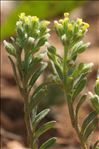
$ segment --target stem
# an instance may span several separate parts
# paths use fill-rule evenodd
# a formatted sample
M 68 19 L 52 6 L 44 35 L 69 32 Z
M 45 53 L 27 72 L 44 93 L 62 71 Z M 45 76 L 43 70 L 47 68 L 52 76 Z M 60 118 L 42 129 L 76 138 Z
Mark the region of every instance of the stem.
M 68 49 L 70 47 L 65 48 L 67 47 L 64 47 L 64 61 L 63 65 L 64 63 L 63 67 L 64 79 L 64 85 L 65 93 L 65 97 L 67 100 L 68 108 L 71 121 L 72 126 L 75 130 L 79 139 L 81 146 L 82 149 L 88 149 L 86 143 L 84 142 L 80 132 L 80 130 L 77 119 L 76 118 L 74 110 L 72 100 L 71 102 L 71 98 L 69 98 L 69 95 L 68 97 L 70 91 L 68 90 L 67 79 L 67 74 L 68 68 L 66 63 L 67 59 Z M 67 96 L 66 94 L 67 92 Z
M 28 103 L 24 103 L 24 111 L 25 117 L 24 115 L 25 121 L 27 132 L 27 136 L 28 134 L 27 139 L 29 143 L 29 145 L 31 148 L 32 149 L 32 133 L 30 125 L 30 117 L 28 113 L 27 104 Z
M 66 96 L 66 90 L 65 92 L 65 98 L 67 99 L 68 107 L 70 117 L 72 126 L 75 130 L 79 139 L 81 145 L 81 149 L 88 149 L 86 144 L 83 140 L 82 135 L 81 136 L 79 125 L 75 116 L 74 109 L 71 101 L 69 100 L 68 100 L 68 96 Z M 67 98 L 66 98 L 66 97 L 67 97 Z
M 32 132 L 30 122 L 30 115 L 28 111 L 28 105 L 29 97 L 27 91 L 27 87 L 26 89 L 25 85 L 23 81 L 24 94 L 23 92 L 24 102 L 24 111 L 25 117 L 24 115 L 25 121 L 27 132 L 27 136 L 28 134 L 27 139 L 28 141 L 31 148 L 32 148 L 32 139 L 31 141 L 32 137 Z
M 64 56 L 63 69 L 64 79 L 65 89 L 66 87 L 66 74 L 67 68 L 66 64 L 67 56 L 68 48 L 64 47 Z
M 38 145 L 36 141 L 34 145 L 33 143 L 33 139 L 35 139 L 35 130 L 32 129 L 31 124 L 31 120 L 30 115 L 28 111 L 29 111 L 28 108 L 28 104 L 29 98 L 27 90 L 28 89 L 24 87 L 24 102 L 25 100 L 24 107 L 25 121 L 27 131 L 28 135 L 27 139 L 29 143 L 30 148 L 33 149 L 38 149 Z M 23 84 L 23 86 L 24 86 L 24 85 Z M 34 148 L 34 146 L 35 146 L 35 147 Z

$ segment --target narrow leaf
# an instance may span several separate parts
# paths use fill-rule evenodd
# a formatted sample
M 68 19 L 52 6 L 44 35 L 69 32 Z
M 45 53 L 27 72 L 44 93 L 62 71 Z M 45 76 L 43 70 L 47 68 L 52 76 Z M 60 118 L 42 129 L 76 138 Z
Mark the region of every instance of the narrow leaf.
M 96 111 L 92 111 L 92 112 L 88 114 L 83 123 L 81 129 L 81 133 L 83 133 L 90 123 L 91 122 L 94 120 L 97 114 Z
M 63 74 L 61 69 L 58 65 L 54 64 L 57 72 L 60 79 L 63 80 Z
M 96 94 L 99 96 L 99 79 L 98 81 L 97 79 L 96 84 L 94 89 Z
M 33 75 L 29 83 L 30 86 L 32 87 L 38 78 L 40 76 L 47 66 L 47 63 L 42 63 L 41 69 L 40 67 Z
M 92 132 L 96 129 L 98 121 L 97 119 L 94 119 L 88 126 L 85 131 L 85 132 L 83 136 L 83 141 L 86 141 Z
M 52 122 L 48 122 L 44 124 L 44 125 L 39 128 L 38 129 L 35 134 L 37 138 L 38 137 L 39 137 L 44 133 L 53 127 L 55 123 L 55 121 L 50 121 Z
M 48 114 L 50 110 L 49 109 L 45 109 L 38 114 L 36 116 L 32 124 L 34 125 L 32 126 L 36 125 L 37 126 L 40 121 Z
M 11 57 L 9 56 L 8 55 L 9 60 L 10 60 L 13 71 L 16 82 L 16 83 L 20 84 L 18 82 L 18 78 L 17 74 L 16 67 Z
M 53 145 L 56 141 L 56 138 L 54 137 L 50 139 L 45 142 L 41 145 L 40 149 L 47 149 Z
M 46 92 L 46 90 L 45 92 L 46 88 L 43 88 L 40 90 L 35 94 L 34 93 L 32 97 L 31 97 L 28 107 L 29 105 L 29 112 L 31 112 L 33 108 L 39 104 L 42 99 L 42 96 L 43 98 Z
M 78 94 L 82 91 L 86 84 L 86 79 L 83 79 L 79 81 L 74 87 L 73 98 L 72 96 L 73 100 L 74 100 L 77 95 L 80 95 Z
M 31 116 L 32 121 L 34 121 L 37 114 L 37 108 L 39 107 L 35 106 L 32 111 Z
M 34 96 L 36 94 L 42 89 L 46 88 L 46 83 L 43 83 L 37 87 L 34 91 L 32 96 Z
M 82 96 L 79 101 L 76 108 L 76 117 L 81 106 L 84 102 L 86 100 L 87 94 L 86 94 Z
M 97 95 L 93 95 L 91 98 L 91 102 L 95 111 L 97 111 L 98 114 L 99 112 L 99 96 Z

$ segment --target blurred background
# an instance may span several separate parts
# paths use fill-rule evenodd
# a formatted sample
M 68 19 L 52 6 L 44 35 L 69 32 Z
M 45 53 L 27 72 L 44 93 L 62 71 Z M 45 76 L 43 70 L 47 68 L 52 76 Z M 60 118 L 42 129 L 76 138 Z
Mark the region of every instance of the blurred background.
M 43 19 L 47 19 L 51 21 L 51 27 L 53 24 L 53 20 L 56 20 L 62 18 L 64 12 L 69 12 L 72 19 L 79 18 L 77 17 L 83 18 L 84 21 L 89 23 L 90 25 L 89 31 L 84 39 L 86 41 L 91 42 L 91 45 L 85 53 L 81 54 L 77 60 L 77 62 L 93 62 L 94 64 L 93 70 L 88 77 L 88 81 L 86 90 L 93 91 L 93 87 L 96 77 L 97 73 L 97 69 L 99 69 L 99 1 L 92 0 L 88 0 L 78 1 L 77 0 L 71 1 L 72 0 L 64 1 L 29 1 L 31 0 L 25 1 L 7 1 L 3 0 L 5 1 L 1 1 L 1 18 L 0 23 L 1 21 L 1 44 L 0 42 L 1 48 L 1 87 L 0 85 L 1 93 L 1 128 L 0 135 L 2 139 L 1 144 L 1 149 L 27 149 L 26 136 L 26 131 L 24 122 L 23 103 L 22 97 L 21 97 L 16 85 L 11 67 L 11 66 L 4 48 L 2 42 L 4 39 L 9 40 L 9 36 L 15 36 L 15 26 L 18 16 L 21 12 L 25 12 L 28 15 L 35 15 Z M 48 121 L 54 119 L 57 121 L 55 128 L 47 133 L 40 139 L 40 143 L 50 136 L 58 136 L 57 143 L 50 149 L 80 149 L 79 143 L 74 131 L 71 126 L 67 108 L 67 106 L 64 100 L 63 92 L 56 86 L 50 86 L 47 97 L 45 98 L 40 106 L 40 109 L 47 107 L 51 107 L 51 112 L 44 121 Z M 55 32 L 51 31 L 51 38 L 49 39 L 50 43 L 53 43 L 57 48 L 60 54 L 63 48 L 60 42 L 56 36 Z M 91 112 L 91 105 L 88 99 L 83 106 L 79 118 L 81 121 L 90 110 Z M 98 136 L 98 131 L 97 129 L 90 141 L 94 143 Z M 46 76 L 50 71 L 50 64 L 44 75 L 43 78 L 44 80 Z

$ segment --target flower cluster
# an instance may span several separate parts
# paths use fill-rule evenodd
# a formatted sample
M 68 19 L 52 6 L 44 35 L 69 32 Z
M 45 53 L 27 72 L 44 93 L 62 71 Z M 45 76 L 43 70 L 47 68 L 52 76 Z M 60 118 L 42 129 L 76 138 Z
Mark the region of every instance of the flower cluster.
M 40 21 L 38 17 L 36 16 L 25 16 L 25 13 L 21 13 L 19 17 L 19 21 L 16 24 L 16 30 L 18 38 L 17 41 L 20 47 L 23 47 L 25 45 L 24 49 L 25 48 L 30 47 L 31 50 L 31 47 L 33 51 L 36 52 L 39 48 L 39 47 L 43 46 L 49 37 L 50 36 L 48 26 L 50 22 L 45 20 L 44 21 Z M 20 41 L 22 42 L 19 42 Z
M 75 21 L 71 21 L 69 18 L 69 13 L 64 13 L 64 19 L 60 19 L 59 21 L 54 21 L 55 29 L 57 33 L 57 34 L 61 40 L 64 45 L 69 44 L 69 43 L 72 44 L 74 43 L 74 40 L 76 42 L 82 39 L 87 31 L 87 29 L 89 26 L 89 24 L 82 21 L 83 20 L 79 18 Z

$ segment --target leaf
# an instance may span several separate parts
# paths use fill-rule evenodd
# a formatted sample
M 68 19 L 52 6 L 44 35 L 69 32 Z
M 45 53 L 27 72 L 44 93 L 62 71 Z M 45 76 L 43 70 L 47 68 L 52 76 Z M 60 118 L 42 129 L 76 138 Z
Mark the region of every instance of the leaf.
M 86 100 L 87 94 L 84 94 L 79 100 L 78 104 L 77 102 L 76 113 L 76 117 L 81 106 L 84 102 Z
M 40 149 L 47 149 L 53 145 L 56 141 L 56 138 L 54 137 L 50 139 L 45 142 L 41 145 Z
M 82 91 L 86 84 L 86 79 L 83 79 L 79 81 L 75 84 L 74 88 L 73 97 L 72 95 L 73 101 L 77 95 L 80 95 L 78 94 Z
M 89 43 L 84 44 L 83 41 L 82 41 L 78 42 L 78 43 L 74 45 L 73 50 L 71 57 L 77 56 L 76 55 L 81 53 L 84 52 L 89 45 Z
M 28 106 L 29 106 L 29 112 L 31 112 L 33 108 L 39 104 L 42 99 L 42 96 L 43 98 L 46 93 L 46 87 L 44 87 L 42 88 L 37 92 L 33 94 L 31 98 Z
M 25 64 L 26 62 L 25 67 L 27 66 L 26 73 L 25 74 L 26 78 L 26 82 L 30 79 L 33 74 L 42 64 L 41 65 L 41 60 L 42 60 L 40 56 L 39 56 L 34 57 L 30 54 L 28 57 L 26 53 L 27 58 L 26 56 Z
M 8 55 L 9 60 L 10 60 L 13 71 L 15 79 L 16 82 L 19 88 L 21 94 L 23 94 L 23 91 L 18 80 L 18 75 L 17 74 L 16 67 L 11 57 L 9 56 Z
M 37 114 L 37 108 L 39 107 L 35 106 L 32 110 L 31 117 L 32 121 L 34 121 Z M 33 127 L 34 129 L 34 126 Z
M 18 77 L 17 74 L 16 67 L 11 57 L 9 55 L 8 57 L 11 63 L 14 74 L 14 76 L 17 84 L 18 83 L 19 85 L 18 81 Z
M 92 112 L 88 114 L 83 123 L 81 129 L 81 134 L 83 134 L 85 130 L 88 126 L 95 118 L 97 116 L 97 112 L 96 111 L 92 111 Z
M 91 72 L 92 66 L 93 68 L 93 63 L 87 63 L 89 64 L 84 64 L 83 67 L 82 71 L 81 72 L 81 73 L 85 74 L 89 74 L 87 73 Z
M 58 75 L 61 80 L 63 80 L 63 74 L 61 69 L 59 65 L 55 64 L 54 65 L 55 67 Z
M 97 95 L 93 95 L 91 98 L 91 102 L 95 111 L 97 111 L 98 114 L 99 112 L 99 96 Z
M 77 77 L 81 74 L 85 74 L 86 75 L 90 72 L 93 65 L 93 63 L 86 64 L 80 63 L 81 64 L 77 65 L 72 75 L 75 79 Z
M 96 83 L 94 90 L 97 95 L 99 96 L 99 80 L 97 80 Z
M 45 109 L 38 114 L 36 116 L 32 124 L 34 127 L 34 125 L 37 126 L 40 121 L 48 114 L 50 110 L 49 109 Z
M 83 141 L 86 141 L 92 132 L 96 129 L 98 121 L 97 119 L 94 119 L 88 126 L 86 130 L 85 131 L 84 135 L 83 136 Z
M 56 54 L 56 48 L 54 46 L 50 46 L 47 48 L 49 53 L 54 54 Z
M 44 133 L 53 127 L 56 122 L 54 121 L 50 121 L 52 122 L 48 122 L 44 124 L 44 125 L 39 128 L 38 129 L 35 134 L 37 138 L 38 137 L 39 137 Z
M 42 63 L 41 68 L 38 68 L 37 70 L 33 75 L 29 83 L 30 89 L 32 87 L 38 78 L 40 76 L 47 66 L 47 63 Z

